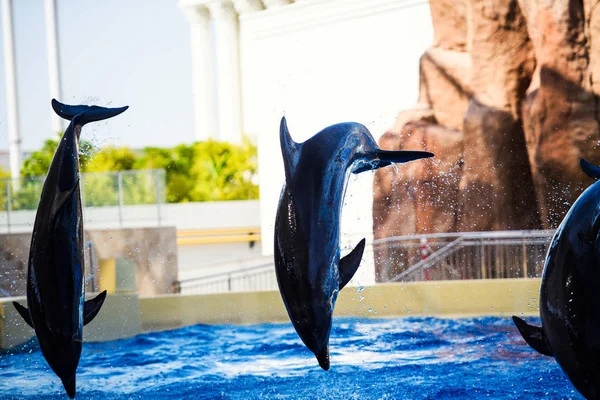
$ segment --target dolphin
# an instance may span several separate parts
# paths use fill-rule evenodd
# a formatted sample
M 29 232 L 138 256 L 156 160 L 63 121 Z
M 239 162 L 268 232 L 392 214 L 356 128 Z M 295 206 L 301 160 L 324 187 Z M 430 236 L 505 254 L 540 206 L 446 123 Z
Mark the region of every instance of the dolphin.
M 539 307 L 542 327 L 531 326 L 520 318 L 513 316 L 513 320 L 525 341 L 537 352 L 554 358 L 578 391 L 588 399 L 600 399 L 600 182 L 595 182 L 582 193 L 569 210 L 553 237 L 545 261 L 541 284 Z M 596 180 L 600 179 L 600 169 L 581 158 L 580 166 L 587 175 Z
M 338 293 L 351 279 L 359 266 L 365 246 L 365 238 L 348 254 L 340 260 L 340 215 L 349 175 L 422 158 L 433 157 L 432 153 L 421 151 L 381 151 L 366 126 L 353 122 L 336 124 L 326 128 L 302 144 L 294 142 L 290 134 L 284 116 L 280 125 L 280 142 L 283 156 L 286 182 L 281 193 L 275 223 L 274 252 L 275 269 L 280 292 L 289 317 L 296 331 L 305 345 L 314 353 L 322 369 L 328 370 L 330 366 L 329 353 L 329 338 L 334 307 Z
M 76 391 L 76 372 L 82 349 L 82 327 L 90 322 L 98 313 L 106 297 L 106 290 L 92 300 L 84 301 L 84 254 L 82 212 L 80 196 L 78 144 L 82 127 L 87 123 L 113 117 L 125 111 L 129 107 L 113 108 L 81 105 L 73 106 L 62 104 L 53 99 L 52 107 L 58 115 L 71 121 L 62 137 L 53 158 L 44 183 L 34 225 L 28 263 L 27 296 L 27 308 L 16 302 L 12 303 L 26 323 L 34 329 L 43 355 L 54 372 L 60 378 L 69 397 L 74 398 Z

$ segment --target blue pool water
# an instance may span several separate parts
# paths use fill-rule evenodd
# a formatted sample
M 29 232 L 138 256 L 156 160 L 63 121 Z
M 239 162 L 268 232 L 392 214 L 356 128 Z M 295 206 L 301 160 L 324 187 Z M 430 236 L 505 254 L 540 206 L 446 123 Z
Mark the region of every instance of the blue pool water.
M 240 399 L 538 399 L 582 399 L 552 358 L 540 356 L 525 344 L 508 318 L 454 319 L 413 318 L 403 319 L 337 319 L 334 323 L 331 339 L 332 366 L 330 371 L 321 371 L 313 355 L 302 344 L 290 324 L 267 324 L 248 326 L 214 326 L 200 325 L 169 331 L 141 335 L 131 339 L 102 343 L 85 344 L 77 376 L 77 399 Z M 50 370 L 38 349 L 29 349 L 16 354 L 0 354 L 0 399 L 67 399 L 58 378 Z

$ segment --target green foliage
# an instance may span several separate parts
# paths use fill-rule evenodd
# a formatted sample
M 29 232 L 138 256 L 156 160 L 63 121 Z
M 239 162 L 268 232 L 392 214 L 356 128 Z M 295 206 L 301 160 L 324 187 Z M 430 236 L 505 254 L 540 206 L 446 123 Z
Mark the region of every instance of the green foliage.
M 6 187 L 9 181 L 7 178 L 10 178 L 10 172 L 5 170 L 4 168 L 0 166 L 0 211 L 6 211 Z
M 195 153 L 194 162 L 190 172 L 195 184 L 190 193 L 191 201 L 237 200 L 258 198 L 258 187 L 252 181 L 257 172 L 256 149 L 249 140 L 245 139 L 240 147 L 226 142 L 208 141 L 194 144 Z
M 37 208 L 43 185 L 43 180 L 38 177 L 33 178 L 28 178 L 22 179 L 18 186 L 13 183 L 11 194 L 11 210 L 34 210 Z
M 25 210 L 36 209 L 40 196 L 43 183 L 43 179 L 39 177 L 30 178 L 28 177 L 16 182 L 11 180 L 11 177 L 9 172 L 0 167 L 0 211 L 7 211 L 7 194 L 8 196 L 7 186 L 9 186 L 10 191 L 11 205 L 10 203 L 11 210 Z
M 32 152 L 23 162 L 21 170 L 21 176 L 24 178 L 31 178 L 46 175 L 47 172 L 52 160 L 55 151 L 58 146 L 59 140 L 58 138 L 54 139 L 47 139 L 44 143 L 42 149 Z
M 59 134 L 56 138 L 47 139 L 44 143 L 42 149 L 31 153 L 23 162 L 20 173 L 22 178 L 29 178 L 45 176 L 49 168 L 56 150 L 60 142 L 61 134 Z M 84 170 L 87 164 L 94 153 L 93 146 L 89 141 L 81 140 L 79 146 L 80 169 Z
M 136 163 L 137 169 L 152 169 L 159 168 L 166 170 L 166 191 L 167 201 L 171 203 L 205 201 L 238 200 L 254 199 L 258 198 L 258 187 L 253 181 L 257 172 L 257 153 L 256 148 L 246 137 L 242 144 L 238 145 L 210 140 L 189 145 L 179 145 L 172 149 L 154 148 L 150 147 L 143 150 L 144 155 Z
M 136 161 L 136 155 L 133 151 L 126 147 L 122 148 L 117 148 L 110 146 L 99 151 L 95 152 L 89 161 L 82 165 L 81 172 L 95 172 L 118 171 L 129 170 L 133 169 Z
M 82 195 L 85 206 L 115 206 L 119 204 L 118 193 L 118 177 L 117 173 L 86 173 L 82 179 Z
M 139 154 L 127 148 L 117 148 L 110 146 L 95 152 L 90 143 L 82 141 L 80 145 L 80 169 L 83 174 L 82 185 L 82 196 L 87 206 L 106 206 L 119 204 L 118 194 L 119 182 L 117 171 L 139 170 L 121 174 L 122 200 L 123 204 L 150 204 L 156 202 L 157 197 L 170 203 L 199 201 L 241 200 L 258 198 L 258 186 L 252 181 L 256 178 L 257 168 L 257 149 L 246 137 L 241 145 L 210 140 L 189 145 L 179 145 L 171 149 L 152 147 L 144 148 Z M 32 153 L 24 162 L 21 172 L 23 179 L 46 175 L 55 151 L 59 143 L 59 139 L 48 139 L 40 150 Z M 41 188 L 40 181 L 26 181 L 14 196 L 13 202 L 17 207 L 36 207 Z M 166 188 L 156 187 L 157 174 L 162 179 L 166 179 Z M 147 169 L 162 170 L 166 172 L 156 172 L 138 171 Z

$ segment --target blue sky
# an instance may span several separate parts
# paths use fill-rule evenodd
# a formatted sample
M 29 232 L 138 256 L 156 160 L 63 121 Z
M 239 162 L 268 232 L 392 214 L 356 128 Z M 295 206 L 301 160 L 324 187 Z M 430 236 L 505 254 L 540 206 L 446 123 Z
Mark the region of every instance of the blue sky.
M 98 146 L 109 144 L 124 145 L 131 147 L 158 146 L 171 146 L 194 141 L 191 76 L 191 57 L 188 25 L 175 0 L 56 0 L 57 4 L 61 73 L 62 102 L 76 104 L 129 105 L 131 109 L 116 118 L 84 127 L 84 136 Z M 44 6 L 41 0 L 13 0 L 13 18 L 19 99 L 19 117 L 23 150 L 39 149 L 45 139 L 51 136 L 51 123 L 44 16 Z M 0 149 L 8 149 L 4 66 L 0 61 Z M 0 30 L 0 48 L 2 43 Z

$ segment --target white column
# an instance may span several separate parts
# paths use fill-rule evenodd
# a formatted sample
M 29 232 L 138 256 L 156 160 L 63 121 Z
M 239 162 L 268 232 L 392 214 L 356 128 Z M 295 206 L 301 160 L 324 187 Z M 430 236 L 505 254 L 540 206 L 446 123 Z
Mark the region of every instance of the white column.
M 208 9 L 205 6 L 179 4 L 184 11 L 190 27 L 190 31 L 192 60 L 192 73 L 194 104 L 195 132 L 195 137 L 197 141 L 202 141 L 211 138 L 215 138 L 218 133 L 216 114 L 216 109 L 214 67 L 211 51 L 210 17 Z
M 233 142 L 240 142 L 242 131 L 241 88 L 239 31 L 238 17 L 231 0 L 220 0 L 207 3 L 213 19 L 215 29 L 216 49 L 218 112 L 219 134 L 219 140 Z
M 21 140 L 19 130 L 19 123 L 17 89 L 17 82 L 14 51 L 13 30 L 12 22 L 13 18 L 12 9 L 12 0 L 2 0 L 2 18 L 4 54 L 4 61 L 6 88 L 6 98 L 7 108 L 6 123 L 8 131 L 10 160 L 11 178 L 16 179 L 20 178 L 21 159 L 22 155 L 21 150 Z
M 236 10 L 240 16 L 246 14 L 263 10 L 264 8 L 263 4 L 261 0 L 233 0 L 234 6 Z
M 60 69 L 58 47 L 57 20 L 56 15 L 56 5 L 55 0 L 45 0 L 45 18 L 48 60 L 49 87 L 50 91 L 50 97 L 62 101 L 60 82 Z M 52 130 L 55 134 L 64 130 L 64 126 L 63 119 L 59 117 L 56 113 L 52 112 L 51 114 L 52 122 Z
M 290 4 L 292 3 L 292 0 L 263 0 L 263 2 L 266 8 L 273 8 Z

